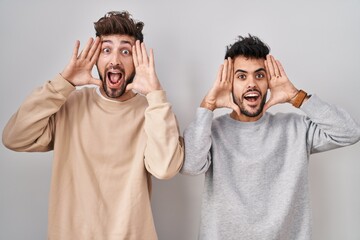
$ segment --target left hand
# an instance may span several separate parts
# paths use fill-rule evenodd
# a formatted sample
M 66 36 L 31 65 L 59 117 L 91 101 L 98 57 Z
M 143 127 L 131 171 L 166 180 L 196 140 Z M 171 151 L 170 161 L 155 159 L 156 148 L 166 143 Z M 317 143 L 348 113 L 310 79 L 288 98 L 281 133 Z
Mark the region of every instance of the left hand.
M 267 72 L 268 78 L 268 83 L 269 89 L 271 94 L 269 99 L 266 103 L 264 107 L 264 112 L 272 106 L 280 103 L 284 103 L 289 102 L 296 95 L 298 91 L 288 78 L 280 62 L 270 55 L 267 55 L 265 62 L 265 67 Z
M 140 43 L 138 39 L 135 44 L 132 48 L 132 53 L 135 69 L 135 76 L 133 82 L 127 86 L 126 90 L 134 90 L 144 95 L 146 95 L 150 92 L 158 90 L 163 90 L 156 74 L 154 60 L 153 50 L 150 48 L 150 55 L 148 56 L 144 42 Z

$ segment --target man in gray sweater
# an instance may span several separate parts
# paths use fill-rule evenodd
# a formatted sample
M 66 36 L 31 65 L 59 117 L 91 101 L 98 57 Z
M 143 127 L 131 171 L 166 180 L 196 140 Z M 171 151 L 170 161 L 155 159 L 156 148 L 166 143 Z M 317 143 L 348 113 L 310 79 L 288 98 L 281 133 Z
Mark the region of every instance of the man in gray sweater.
M 224 64 L 220 67 L 216 81 L 197 110 L 196 117 L 184 132 L 185 144 L 185 162 L 181 171 L 183 174 L 194 175 L 205 173 L 205 188 L 203 194 L 201 216 L 200 239 L 212 240 L 251 239 L 271 240 L 276 239 L 292 240 L 297 239 L 311 239 L 311 213 L 308 189 L 308 166 L 310 154 L 353 144 L 360 140 L 360 127 L 344 110 L 324 102 L 315 95 L 308 95 L 304 90 L 299 90 L 290 82 L 280 62 L 269 55 L 269 47 L 256 37 L 251 35 L 241 38 L 227 48 Z M 265 111 L 270 107 L 280 103 L 289 103 L 302 110 L 305 114 L 285 113 L 271 114 Z M 233 109 L 231 113 L 213 119 L 213 110 L 223 107 Z M 266 102 L 268 91 L 270 95 Z

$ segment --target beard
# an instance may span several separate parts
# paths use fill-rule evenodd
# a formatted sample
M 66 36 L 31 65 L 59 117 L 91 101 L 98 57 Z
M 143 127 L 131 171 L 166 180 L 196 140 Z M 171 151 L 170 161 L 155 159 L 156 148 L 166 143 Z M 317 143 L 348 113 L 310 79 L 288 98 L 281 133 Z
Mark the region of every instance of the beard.
M 103 76 L 107 76 L 108 72 L 108 68 L 107 70 L 106 68 L 103 75 L 101 75 L 99 69 L 97 68 L 100 80 L 101 80 L 103 84 L 103 88 L 106 95 L 110 98 L 118 98 L 120 97 L 126 92 L 126 88 L 128 84 L 132 83 L 135 76 L 135 72 L 133 72 L 130 76 L 126 78 L 122 85 L 121 84 L 120 88 L 114 89 L 108 87 L 106 79 L 105 80 Z M 115 67 L 113 68 L 118 68 L 122 73 L 125 77 L 125 70 L 120 67 Z
M 233 94 L 233 99 L 235 99 L 235 104 L 237 104 L 240 110 L 240 113 L 248 117 L 256 117 L 260 115 L 263 111 L 264 106 L 266 102 L 267 97 L 267 93 L 264 95 L 262 99 L 260 104 L 257 109 L 254 110 L 256 111 L 250 111 L 245 107 L 244 102 L 239 99 L 235 98 L 234 93 Z

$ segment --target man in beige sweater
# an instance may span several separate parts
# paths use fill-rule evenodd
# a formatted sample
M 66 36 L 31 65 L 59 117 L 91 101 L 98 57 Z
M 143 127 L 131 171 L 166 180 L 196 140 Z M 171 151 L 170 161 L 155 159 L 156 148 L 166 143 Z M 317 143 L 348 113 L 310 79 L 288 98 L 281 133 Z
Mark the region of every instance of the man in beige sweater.
M 48 218 L 48 239 L 107 239 L 157 239 L 150 203 L 151 187 L 151 175 L 161 179 L 168 179 L 177 174 L 183 163 L 183 146 L 175 116 L 155 72 L 153 51 L 148 54 L 143 41 L 143 23 L 135 21 L 128 12 L 109 12 L 95 23 L 96 38 L 89 40 L 81 52 L 77 41 L 70 61 L 63 71 L 31 94 L 11 118 L 4 129 L 2 139 L 5 146 L 16 151 L 54 151 L 53 165 Z M 95 64 L 99 73 L 100 80 L 93 77 L 91 72 Z M 90 84 L 99 85 L 95 88 L 83 88 L 76 90 L 75 86 L 83 86 Z

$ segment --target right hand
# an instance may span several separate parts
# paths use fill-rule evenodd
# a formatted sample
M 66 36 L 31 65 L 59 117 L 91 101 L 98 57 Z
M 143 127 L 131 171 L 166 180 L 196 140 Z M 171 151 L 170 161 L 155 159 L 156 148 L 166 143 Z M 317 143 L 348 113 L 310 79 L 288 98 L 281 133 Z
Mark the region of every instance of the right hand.
M 80 42 L 76 41 L 71 59 L 70 61 L 61 74 L 65 79 L 75 86 L 80 86 L 90 84 L 94 84 L 100 86 L 102 84 L 101 80 L 92 77 L 92 70 L 99 56 L 101 47 L 100 38 L 96 36 L 96 39 L 90 38 L 87 43 L 83 50 L 78 54 L 79 50 Z
M 238 106 L 234 102 L 232 92 L 233 88 L 234 72 L 233 63 L 231 58 L 229 58 L 224 60 L 224 64 L 221 65 L 218 72 L 216 80 L 213 86 L 201 103 L 200 107 L 206 108 L 212 111 L 218 108 L 223 108 L 221 107 L 229 108 L 235 111 L 240 116 L 240 110 Z
M 162 89 L 161 85 L 156 74 L 155 67 L 153 50 L 151 48 L 149 56 L 148 56 L 144 42 L 140 43 L 138 39 L 135 44 L 132 48 L 133 54 L 133 58 L 135 69 L 135 76 L 133 82 L 127 86 L 126 90 L 130 90 L 134 89 L 135 91 L 140 93 L 146 95 L 150 92 Z

